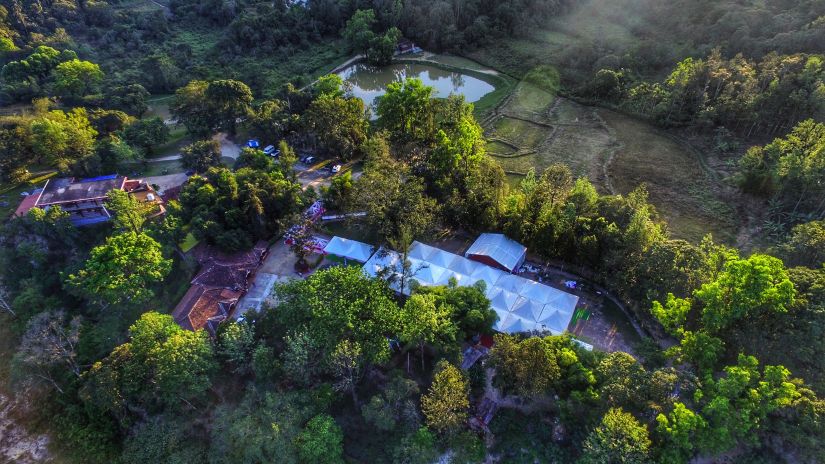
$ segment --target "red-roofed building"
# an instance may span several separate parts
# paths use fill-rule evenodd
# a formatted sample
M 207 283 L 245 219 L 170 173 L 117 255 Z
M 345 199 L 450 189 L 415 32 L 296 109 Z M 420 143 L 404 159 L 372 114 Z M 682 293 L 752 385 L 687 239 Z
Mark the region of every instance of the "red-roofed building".
M 26 215 L 30 209 L 36 206 L 37 201 L 42 190 L 43 189 L 37 189 L 31 194 L 25 197 L 24 198 L 14 213 L 14 217 L 21 217 Z
M 196 258 L 201 264 L 201 269 L 191 282 L 192 286 L 173 311 L 172 316 L 182 328 L 194 331 L 204 329 L 214 336 L 219 324 L 229 318 L 240 298 L 246 293 L 249 283 L 266 255 L 268 246 L 266 242 L 260 241 L 249 251 L 228 254 L 209 247 L 200 247 L 193 251 Z
M 204 328 L 214 336 L 219 324 L 227 319 L 242 294 L 241 292 L 223 288 L 200 285 L 193 285 L 176 307 L 172 314 L 175 321 L 184 329 L 195 331 Z

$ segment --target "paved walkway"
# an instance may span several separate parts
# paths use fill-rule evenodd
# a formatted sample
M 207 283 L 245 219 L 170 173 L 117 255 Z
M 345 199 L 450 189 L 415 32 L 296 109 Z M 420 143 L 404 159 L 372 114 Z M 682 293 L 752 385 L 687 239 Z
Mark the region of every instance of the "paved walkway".
M 151 185 L 158 185 L 158 193 L 163 194 L 165 190 L 179 186 L 186 182 L 188 176 L 184 173 L 173 174 L 158 176 L 154 176 L 144 177 L 144 180 Z

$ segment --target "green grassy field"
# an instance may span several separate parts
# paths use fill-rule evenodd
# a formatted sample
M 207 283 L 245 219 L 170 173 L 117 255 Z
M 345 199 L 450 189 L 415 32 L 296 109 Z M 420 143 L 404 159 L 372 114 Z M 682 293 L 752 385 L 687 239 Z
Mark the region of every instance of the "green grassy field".
M 651 202 L 657 209 L 674 237 L 698 242 L 706 233 L 712 233 L 716 240 L 733 244 L 739 226 L 734 219 L 736 210 L 722 199 L 721 189 L 704 169 L 691 149 L 648 124 L 618 113 L 585 106 L 555 95 L 544 88 L 522 81 L 496 110 L 497 117 L 486 120 L 485 134 L 494 140 L 488 141 L 488 153 L 496 159 L 507 173 L 512 185 L 517 185 L 521 175 L 534 168 L 538 174 L 554 163 L 567 164 L 576 177 L 588 177 L 602 193 L 627 193 L 643 183 L 647 184 Z M 516 149 L 501 141 L 515 144 Z
M 146 163 L 143 162 L 130 164 L 125 166 L 125 174 L 131 176 L 157 176 L 181 172 L 185 171 L 178 160 L 173 160 L 171 161 L 166 161 Z
M 618 193 L 627 193 L 641 183 L 647 184 L 651 201 L 669 225 L 673 236 L 698 242 L 706 233 L 712 233 L 716 240 L 732 244 L 739 226 L 734 219 L 736 210 L 722 199 L 723 191 L 703 169 L 698 159 L 689 149 L 648 124 L 612 111 L 598 110 L 600 114 L 611 128 L 621 146 L 616 152 L 607 170 L 610 182 Z
M 515 144 L 520 147 L 528 149 L 533 149 L 543 142 L 545 138 L 549 135 L 550 128 L 524 120 L 516 119 L 504 116 L 498 119 L 493 125 L 490 132 L 494 134 L 498 137 Z

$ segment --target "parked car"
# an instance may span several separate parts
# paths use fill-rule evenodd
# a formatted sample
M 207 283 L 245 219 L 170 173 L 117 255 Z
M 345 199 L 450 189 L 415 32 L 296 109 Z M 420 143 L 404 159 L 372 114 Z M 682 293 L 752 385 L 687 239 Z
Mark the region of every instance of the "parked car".
M 342 165 L 340 164 L 336 164 L 332 166 L 330 170 L 332 174 L 335 174 L 341 171 Z
M 303 159 L 303 163 L 307 165 L 309 165 L 313 164 L 316 160 L 317 159 L 313 156 L 308 156 Z
M 271 145 L 267 145 L 263 150 L 263 153 L 267 155 L 272 156 L 272 155 L 276 150 L 275 146 Z

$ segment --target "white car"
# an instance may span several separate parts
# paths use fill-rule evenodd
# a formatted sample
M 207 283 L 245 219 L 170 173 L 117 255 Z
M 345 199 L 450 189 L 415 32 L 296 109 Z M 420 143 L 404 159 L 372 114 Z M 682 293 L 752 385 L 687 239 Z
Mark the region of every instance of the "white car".
M 272 145 L 268 145 L 263 149 L 263 153 L 270 156 L 274 156 L 273 155 L 276 150 L 276 148 Z
M 338 164 L 334 164 L 336 165 L 332 166 L 331 171 L 332 174 L 335 174 L 341 171 L 342 165 Z

